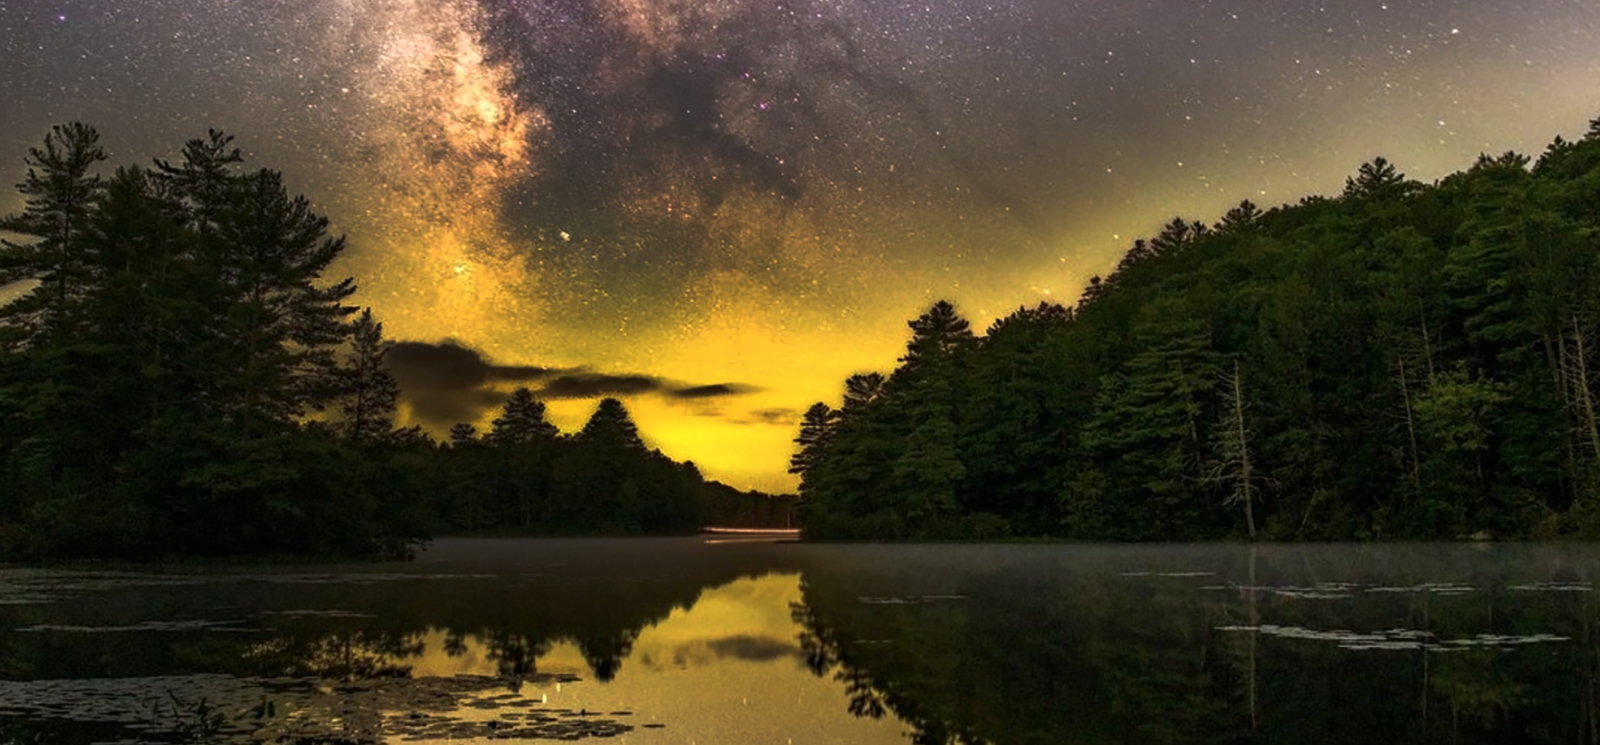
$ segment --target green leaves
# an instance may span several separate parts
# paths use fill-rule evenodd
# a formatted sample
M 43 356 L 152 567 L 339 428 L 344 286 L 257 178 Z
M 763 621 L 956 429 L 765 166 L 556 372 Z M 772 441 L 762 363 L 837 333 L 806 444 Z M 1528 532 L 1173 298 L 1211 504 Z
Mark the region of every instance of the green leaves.
M 1263 211 L 1247 201 L 1223 216 L 1216 228 L 1174 218 L 1151 240 L 1137 240 L 1106 279 L 1091 281 L 1076 309 L 1018 311 L 973 339 L 946 302 L 915 318 L 906 356 L 880 389 L 860 374 L 848 380 L 838 417 L 824 427 L 809 416 L 795 465 L 805 480 L 808 534 L 839 537 L 923 537 L 939 533 L 929 523 L 993 517 L 1022 532 L 1090 539 L 1188 539 L 1252 534 L 1313 539 L 1547 534 L 1552 524 L 1587 533 L 1597 521 L 1555 519 L 1600 504 L 1600 434 L 1593 341 L 1600 318 L 1600 136 L 1557 142 L 1535 167 L 1519 153 L 1481 158 L 1471 169 L 1427 186 L 1408 179 L 1383 157 L 1362 165 L 1341 194 Z

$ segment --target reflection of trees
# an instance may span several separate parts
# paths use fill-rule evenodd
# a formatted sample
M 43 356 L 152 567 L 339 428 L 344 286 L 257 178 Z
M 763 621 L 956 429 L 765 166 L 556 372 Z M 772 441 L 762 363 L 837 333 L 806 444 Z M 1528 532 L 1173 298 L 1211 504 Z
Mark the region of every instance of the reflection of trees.
M 853 714 L 894 713 L 917 729 L 917 742 L 1320 743 L 1600 743 L 1600 606 L 1590 592 L 1512 592 L 1502 589 L 1508 557 L 1422 549 L 1374 549 L 1216 548 L 1209 557 L 1151 556 L 1143 560 L 1218 574 L 1208 578 L 1124 577 L 1134 549 L 1041 551 L 1028 559 L 1025 548 L 991 552 L 949 548 L 950 557 L 862 548 L 848 559 L 809 566 L 802 583 L 803 601 L 792 609 L 809 668 L 844 684 Z M 1542 633 L 1573 638 L 1567 643 L 1443 652 L 1417 648 L 1350 650 L 1335 642 L 1220 629 L 1264 624 L 1322 630 L 1427 629 L 1435 642 Z M 1348 592 L 1348 597 L 1308 598 L 1259 589 L 1313 585 L 1326 578 L 1408 588 L 1445 577 L 1481 589 L 1458 596 L 1423 592 Z M 1560 581 L 1589 581 L 1569 567 L 1561 570 Z M 959 595 L 965 600 L 927 599 L 923 595 Z
M 599 681 L 606 682 L 612 680 L 620 668 L 622 660 L 629 654 L 640 629 L 627 629 L 614 634 L 596 633 L 586 633 L 576 639 L 584 658 Z
M 207 670 L 221 669 L 236 675 L 307 676 L 347 682 L 387 677 L 409 677 L 412 668 L 403 661 L 421 653 L 425 645 L 423 632 L 374 625 L 297 623 L 268 638 L 251 643 L 242 650 L 224 638 L 209 637 L 183 649 L 187 664 Z
M 846 667 L 838 672 L 837 678 L 845 683 L 847 695 L 849 699 L 848 711 L 854 716 L 875 719 L 881 719 L 888 710 L 883 695 L 874 688 L 871 676 L 863 670 Z
M 807 667 L 813 674 L 819 677 L 824 676 L 838 664 L 837 653 L 839 643 L 835 636 L 834 628 L 819 620 L 810 606 L 803 603 L 791 603 L 790 608 L 791 619 L 800 627 L 801 631 L 797 640 Z M 807 583 L 803 577 L 801 581 L 802 595 L 806 593 Z
M 1513 708 L 1526 700 L 1526 687 L 1510 677 L 1498 659 L 1504 651 L 1496 649 L 1473 649 L 1441 655 L 1430 678 L 1430 692 L 1440 695 L 1449 705 L 1448 715 L 1453 733 L 1458 733 L 1463 724 L 1491 725 L 1509 714 Z
M 800 642 L 812 671 L 831 675 L 845 685 L 851 713 L 875 718 L 891 711 L 914 728 L 913 742 L 933 744 L 995 742 L 1045 745 L 1064 742 L 1209 742 L 1249 730 L 1222 688 L 1234 682 L 1222 658 L 1206 653 L 1210 630 L 1205 617 L 1173 596 L 1108 587 L 1046 572 L 1016 572 L 1009 568 L 912 567 L 875 571 L 857 565 L 848 572 L 810 571 L 802 582 L 804 601 L 791 612 L 802 628 Z M 861 599 L 894 595 L 914 586 L 919 595 L 898 597 L 888 603 L 864 603 Z M 920 577 L 942 577 L 932 590 Z
M 447 630 L 441 646 L 448 657 L 454 658 L 461 657 L 469 651 L 467 636 L 463 631 L 456 629 Z
M 358 632 L 334 633 L 311 642 L 300 655 L 297 673 L 348 681 L 387 677 L 408 677 L 411 667 L 398 662 L 402 659 L 418 655 L 423 651 L 424 645 L 421 633 L 388 634 L 381 633 L 373 634 Z
M 457 657 L 469 652 L 471 639 L 482 640 L 496 673 L 514 679 L 536 673 L 536 663 L 557 641 L 575 642 L 598 680 L 611 680 L 619 673 L 641 630 L 695 604 L 703 590 L 775 571 L 795 571 L 794 552 L 787 547 L 751 545 L 708 548 L 695 541 L 641 539 L 630 541 L 578 540 L 566 541 L 464 542 L 449 569 L 458 576 L 413 580 L 384 573 L 393 567 L 378 568 L 370 581 L 357 572 L 341 580 L 285 572 L 262 581 L 214 581 L 183 585 L 115 589 L 51 607 L 47 616 L 36 606 L 0 606 L 0 631 L 47 622 L 91 626 L 134 624 L 154 618 L 226 608 L 218 621 L 259 623 L 262 633 L 228 634 L 203 631 L 146 636 L 135 645 L 114 634 L 0 633 L 0 670 L 14 680 L 42 674 L 87 678 L 206 673 L 246 676 L 323 675 L 339 679 L 406 674 L 407 658 L 421 654 L 426 636 L 443 632 L 442 653 Z
M 524 634 L 511 633 L 501 630 L 490 630 L 482 639 L 487 648 L 489 658 L 495 662 L 497 674 L 505 678 L 522 679 L 530 677 L 537 673 L 537 659 L 550 651 L 551 644 L 548 639 L 537 639 Z M 458 648 L 465 649 L 464 639 L 453 632 L 446 637 L 446 644 L 450 644 L 452 639 L 457 639 Z

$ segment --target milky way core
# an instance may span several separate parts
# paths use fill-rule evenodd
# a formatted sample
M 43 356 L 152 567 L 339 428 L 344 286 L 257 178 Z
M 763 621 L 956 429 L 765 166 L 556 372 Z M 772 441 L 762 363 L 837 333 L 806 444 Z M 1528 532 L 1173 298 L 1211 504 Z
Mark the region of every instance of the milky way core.
M 0 141 L 20 178 L 22 154 L 56 122 L 94 123 L 118 162 L 173 156 L 183 141 L 216 127 L 234 134 L 253 165 L 279 170 L 350 238 L 339 271 L 354 275 L 390 338 L 475 354 L 468 408 L 432 407 L 409 394 L 401 414 L 442 431 L 441 410 L 484 421 L 513 385 L 539 387 L 564 430 L 580 426 L 601 394 L 624 397 L 651 443 L 731 484 L 784 491 L 799 412 L 816 400 L 836 402 L 846 375 L 893 367 L 911 319 L 938 298 L 951 298 L 978 329 L 1022 304 L 1073 301 L 1090 276 L 1108 271 L 1128 245 L 1177 215 L 1209 222 L 1244 198 L 1265 206 L 1336 192 L 1361 163 L 1381 154 L 1424 182 L 1465 167 L 1481 152 L 1539 152 L 1554 135 L 1580 135 L 1600 108 L 1600 6 L 1589 0 L 1431 0 L 1118 2 L 1093 0 L 0 0 Z M 18 196 L 3 195 L 0 212 L 20 209 Z M 566 371 L 560 386 L 538 371 Z

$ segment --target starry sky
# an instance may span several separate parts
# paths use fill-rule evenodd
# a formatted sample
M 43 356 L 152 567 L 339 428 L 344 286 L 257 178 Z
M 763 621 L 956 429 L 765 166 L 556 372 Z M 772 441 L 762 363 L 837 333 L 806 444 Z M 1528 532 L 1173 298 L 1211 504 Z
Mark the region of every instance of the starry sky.
M 0 174 L 19 181 L 22 155 L 56 123 L 78 119 L 98 127 L 115 164 L 173 157 L 183 142 L 215 127 L 234 134 L 252 166 L 277 169 L 350 239 L 340 264 L 397 344 L 391 360 L 406 392 L 402 417 L 441 430 L 454 421 L 485 421 L 513 387 L 539 390 L 562 429 L 579 428 L 601 395 L 622 397 L 650 443 L 734 486 L 790 490 L 785 469 L 800 412 L 813 401 L 837 402 L 845 376 L 893 367 L 907 337 L 906 321 L 946 297 L 979 329 L 1022 304 L 1074 300 L 1090 276 L 1108 271 L 1128 245 L 1177 215 L 1210 222 L 1244 198 L 1266 207 L 1338 190 L 1361 163 L 1382 154 L 1424 182 L 1466 167 L 1479 152 L 1540 152 L 1554 136 L 1579 137 L 1600 108 L 1600 5 L 1590 0 L 367 0 L 0 0 L 0 160 Z M 21 209 L 18 196 L 4 193 L 0 213 Z

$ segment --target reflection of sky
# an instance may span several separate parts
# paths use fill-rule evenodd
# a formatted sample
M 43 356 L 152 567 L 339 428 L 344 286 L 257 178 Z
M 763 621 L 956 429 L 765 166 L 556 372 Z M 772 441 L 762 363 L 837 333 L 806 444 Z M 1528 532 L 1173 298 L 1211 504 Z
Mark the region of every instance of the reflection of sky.
M 676 609 L 665 620 L 642 630 L 615 678 L 607 684 L 596 681 L 575 643 L 558 643 L 536 663 L 541 673 L 573 673 L 585 679 L 577 683 L 524 686 L 524 696 L 548 695 L 548 706 L 604 712 L 624 710 L 634 713 L 616 720 L 636 726 L 656 721 L 667 726 L 659 730 L 636 729 L 618 742 L 725 743 L 904 743 L 904 727 L 890 716 L 880 722 L 851 716 L 841 683 L 814 676 L 800 661 L 797 637 L 800 629 L 790 618 L 789 603 L 800 602 L 799 575 L 771 574 L 758 579 L 743 579 L 703 592 L 690 610 Z M 426 637 L 426 650 L 420 658 L 408 661 L 415 676 L 495 675 L 495 666 L 481 641 L 469 637 L 465 653 L 451 658 L 443 652 L 444 632 L 433 632 Z
M 99 126 L 117 163 L 149 162 L 214 126 L 236 133 L 252 164 L 278 168 L 352 239 L 345 264 L 392 338 L 430 342 L 456 337 L 503 365 L 582 366 L 704 384 L 741 383 L 758 390 L 691 403 L 641 395 L 628 401 L 650 442 L 740 486 L 792 487 L 784 471 L 800 412 L 814 400 L 838 400 L 844 376 L 894 365 L 911 318 L 940 296 L 954 300 L 979 328 L 1020 305 L 1074 297 L 1090 276 L 1110 269 L 1134 237 L 1151 234 L 1175 214 L 1210 221 L 1245 197 L 1267 206 L 1337 191 L 1359 164 L 1380 153 L 1425 182 L 1469 165 L 1480 152 L 1539 152 L 1556 134 L 1574 138 L 1600 110 L 1600 4 L 1590 0 L 1145 0 L 18 0 L 0 3 L 0 185 L 16 182 L 22 153 L 53 124 L 77 118 Z M 594 409 L 592 401 L 558 401 L 551 413 L 569 431 Z M 0 191 L 0 214 L 21 207 L 16 194 Z

